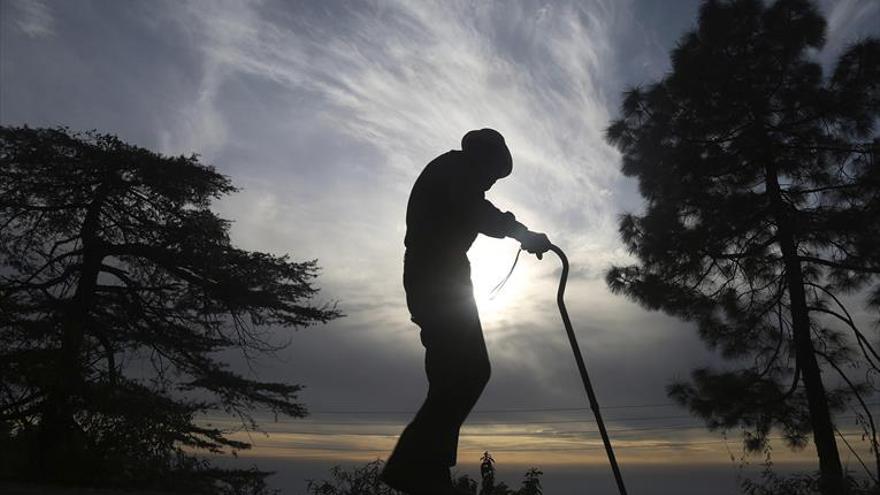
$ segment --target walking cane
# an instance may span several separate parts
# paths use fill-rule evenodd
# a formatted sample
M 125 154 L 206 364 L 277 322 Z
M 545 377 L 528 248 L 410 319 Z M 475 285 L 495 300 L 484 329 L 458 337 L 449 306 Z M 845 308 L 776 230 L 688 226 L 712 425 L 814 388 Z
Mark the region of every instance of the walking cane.
M 557 295 L 557 301 L 559 309 L 575 358 L 591 408 L 595 416 L 598 428 L 603 441 L 606 452 L 614 474 L 618 489 L 621 495 L 627 494 L 621 474 L 600 412 L 599 405 L 589 378 L 585 365 L 564 301 L 564 295 L 569 269 L 568 259 L 562 250 L 554 244 L 549 247 L 559 257 L 562 263 L 562 270 Z

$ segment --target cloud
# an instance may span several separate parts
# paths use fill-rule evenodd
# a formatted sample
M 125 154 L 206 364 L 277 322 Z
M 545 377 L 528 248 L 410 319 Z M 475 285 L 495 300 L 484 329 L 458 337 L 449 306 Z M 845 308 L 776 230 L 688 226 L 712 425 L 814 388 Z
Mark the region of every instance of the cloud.
M 661 399 L 670 368 L 686 374 L 688 363 L 707 358 L 691 329 L 672 319 L 650 315 L 604 289 L 602 273 L 611 264 L 630 260 L 617 241 L 616 217 L 621 204 L 617 154 L 601 136 L 610 116 L 606 76 L 620 57 L 609 42 L 625 23 L 631 6 L 626 2 L 477 4 L 462 2 L 393 2 L 315 6 L 267 2 L 229 2 L 206 10 L 201 3 L 168 4 L 202 58 L 199 88 L 164 135 L 167 152 L 199 151 L 245 189 L 218 205 L 223 215 L 235 219 L 234 238 L 243 247 L 320 259 L 322 297 L 337 299 L 348 318 L 297 334 L 283 364 L 266 366 L 266 376 L 282 376 L 310 386 L 302 396 L 315 407 L 336 403 L 413 406 L 423 397 L 422 354 L 415 326 L 409 322 L 400 280 L 406 198 L 415 176 L 432 157 L 456 146 L 465 129 L 493 125 L 506 135 L 516 162 L 514 175 L 494 187 L 491 199 L 536 229 L 545 230 L 568 252 L 573 268 L 568 295 L 569 307 L 598 383 L 617 383 L 622 377 L 639 386 L 607 387 L 606 401 L 627 402 L 630 394 Z M 530 390 L 529 400 L 541 404 L 564 403 L 580 390 L 556 309 L 557 260 L 549 255 L 543 262 L 524 257 L 503 292 L 492 302 L 483 295 L 507 273 L 515 248 L 510 241 L 480 239 L 469 254 L 495 374 L 482 403 L 506 406 L 523 402 L 523 390 Z M 687 363 L 653 351 L 657 345 L 689 350 Z M 620 355 L 630 356 L 639 365 L 618 369 Z
M 34 38 L 43 38 L 55 36 L 55 18 L 50 7 L 43 0 L 9 0 L 9 5 L 13 10 L 15 18 L 14 25 L 22 32 L 28 36 Z
M 831 40 L 844 39 L 860 35 L 857 31 L 853 29 L 854 25 L 865 23 L 875 23 L 873 30 L 877 30 L 876 24 L 877 16 L 880 11 L 880 5 L 876 2 L 860 0 L 842 0 L 831 2 L 826 1 L 820 2 L 826 11 L 828 36 Z
M 304 12 L 281 14 L 277 4 L 231 4 L 224 8 L 202 9 L 189 4 L 187 21 L 198 26 L 206 58 L 203 88 L 187 122 L 201 123 L 203 130 L 186 129 L 178 135 L 197 137 L 185 141 L 207 153 L 231 137 L 219 131 L 225 124 L 217 115 L 218 89 L 224 79 L 243 74 L 271 80 L 288 91 L 321 100 L 322 106 L 313 116 L 318 124 L 377 150 L 382 164 L 368 164 L 396 183 L 410 183 L 422 165 L 441 152 L 455 146 L 465 130 L 489 124 L 503 131 L 511 145 L 517 165 L 516 176 L 495 195 L 530 221 L 558 233 L 601 229 L 602 239 L 608 240 L 609 195 L 618 176 L 615 153 L 600 137 L 609 117 L 595 83 L 611 50 L 606 41 L 612 24 L 601 16 L 613 3 L 589 9 L 576 4 L 553 4 L 540 9 L 518 4 L 475 6 L 465 3 L 431 2 L 387 2 L 377 6 L 358 6 L 340 15 L 345 28 L 331 32 Z
M 855 0 L 820 0 L 819 4 L 820 10 L 826 17 L 827 24 L 826 43 L 822 50 L 818 55 L 818 59 L 826 69 L 831 68 L 840 54 L 851 44 L 857 42 L 867 36 L 880 36 L 880 3 L 875 1 Z
M 407 325 L 400 284 L 404 209 L 408 190 L 418 171 L 435 155 L 456 146 L 465 129 L 493 125 L 506 135 L 516 162 L 514 176 L 493 188 L 491 198 L 537 230 L 544 230 L 568 251 L 575 273 L 598 277 L 609 264 L 628 259 L 617 242 L 615 194 L 619 184 L 618 155 L 601 137 L 610 115 L 599 82 L 614 53 L 608 41 L 627 9 L 621 2 L 479 5 L 462 2 L 390 2 L 315 9 L 283 3 L 232 2 L 208 10 L 195 3 L 181 5 L 180 19 L 205 57 L 201 88 L 194 102 L 185 108 L 181 127 L 168 133 L 179 140 L 168 148 L 197 150 L 229 172 L 246 190 L 221 205 L 224 212 L 236 219 L 236 238 L 250 248 L 284 252 L 294 246 L 303 257 L 319 256 L 325 269 L 320 282 L 354 319 L 371 320 L 369 307 L 380 301 L 385 322 Z M 518 320 L 539 309 L 528 303 L 538 292 L 552 294 L 556 284 L 552 258 L 540 266 L 518 266 L 519 286 L 506 289 L 505 314 L 483 312 L 489 330 L 503 318 Z M 480 239 L 471 254 L 478 293 L 487 292 L 486 281 L 499 281 L 508 267 L 490 262 L 512 246 Z M 540 284 L 529 279 L 547 272 L 553 276 Z M 246 157 L 251 164 L 245 168 L 230 157 Z M 264 94 L 252 95 L 245 87 L 259 87 Z

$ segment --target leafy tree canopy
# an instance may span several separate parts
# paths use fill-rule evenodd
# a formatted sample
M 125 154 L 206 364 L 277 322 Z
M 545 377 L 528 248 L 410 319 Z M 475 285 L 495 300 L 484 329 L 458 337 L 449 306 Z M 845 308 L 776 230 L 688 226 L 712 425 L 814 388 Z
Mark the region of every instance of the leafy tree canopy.
M 825 41 L 825 21 L 810 1 L 709 0 L 702 3 L 697 29 L 684 35 L 671 55 L 672 71 L 660 81 L 625 92 L 620 117 L 607 128 L 607 137 L 623 154 L 623 174 L 636 178 L 646 206 L 642 213 L 623 215 L 620 224 L 621 237 L 639 263 L 615 267 L 606 275 L 610 288 L 646 306 L 696 323 L 701 338 L 731 361 L 730 369 L 697 369 L 691 381 L 671 385 L 669 393 L 714 428 L 746 428 L 748 449 L 765 449 L 770 428 L 779 427 L 791 447 L 804 447 L 809 433 L 813 433 L 828 494 L 843 486 L 830 411 L 841 409 L 850 398 L 860 403 L 873 386 L 880 361 L 870 339 L 855 323 L 841 301 L 846 294 L 866 294 L 869 308 L 880 309 L 880 182 L 878 122 L 880 115 L 880 41 L 869 38 L 848 47 L 828 76 L 813 56 Z M 848 365 L 870 371 L 867 383 L 843 373 Z M 876 453 L 876 431 L 866 407 L 872 446 Z M 824 385 L 820 377 L 823 367 L 837 376 Z
M 294 262 L 289 257 L 238 249 L 230 243 L 229 223 L 209 210 L 211 201 L 236 190 L 227 178 L 192 156 L 167 157 L 120 141 L 112 135 L 2 126 L 0 132 L 0 414 L 3 474 L 80 482 L 166 482 L 171 488 L 187 490 L 193 484 L 178 484 L 169 472 L 198 472 L 211 479 L 224 478 L 239 487 L 242 473 L 221 472 L 197 462 L 187 454 L 194 449 L 213 451 L 248 448 L 248 444 L 228 438 L 226 431 L 197 422 L 201 415 L 217 412 L 236 416 L 248 430 L 256 426 L 250 413 L 257 408 L 297 418 L 307 413 L 297 399 L 300 385 L 257 381 L 234 372 L 218 358 L 223 350 L 240 350 L 249 359 L 285 346 L 273 337 L 279 327 L 300 328 L 340 316 L 333 306 L 314 304 L 316 261 Z

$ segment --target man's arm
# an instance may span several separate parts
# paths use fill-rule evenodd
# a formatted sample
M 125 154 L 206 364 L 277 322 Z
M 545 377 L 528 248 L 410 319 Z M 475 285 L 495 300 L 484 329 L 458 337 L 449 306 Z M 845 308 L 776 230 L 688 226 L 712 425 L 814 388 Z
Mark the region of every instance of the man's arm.
M 529 231 L 522 223 L 518 222 L 513 214 L 509 212 L 502 212 L 489 201 L 480 194 L 481 198 L 476 203 L 470 213 L 475 222 L 478 231 L 491 237 L 499 238 L 510 237 L 517 238 L 523 233 Z
M 485 193 L 472 178 L 451 175 L 446 177 L 451 180 L 447 183 L 450 205 L 460 220 L 464 222 L 474 222 L 477 231 L 485 235 L 496 238 L 512 237 L 520 242 L 523 249 L 530 253 L 537 255 L 540 260 L 542 253 L 548 251 L 551 243 L 545 234 L 530 231 L 526 226 L 516 220 L 515 216 L 509 212 L 502 212 L 485 198 Z M 457 173 L 462 173 L 462 169 L 458 169 Z
M 515 216 L 509 212 L 502 212 L 490 202 L 481 194 L 481 198 L 475 209 L 474 216 L 477 222 L 478 231 L 486 235 L 497 238 L 512 237 L 521 243 L 521 247 L 528 252 L 537 255 L 540 260 L 543 253 L 549 250 L 551 243 L 545 234 L 530 231 L 526 226 L 516 220 Z

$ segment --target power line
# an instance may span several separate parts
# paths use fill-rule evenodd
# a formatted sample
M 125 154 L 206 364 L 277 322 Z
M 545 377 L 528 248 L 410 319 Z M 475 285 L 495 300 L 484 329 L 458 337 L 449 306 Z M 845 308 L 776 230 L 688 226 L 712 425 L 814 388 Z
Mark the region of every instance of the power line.
M 656 441 L 640 442 L 636 444 L 615 444 L 616 448 L 627 451 L 636 449 L 681 447 L 724 444 L 735 442 L 734 440 L 725 439 L 723 440 L 688 441 Z M 602 444 L 598 444 L 573 447 L 551 447 L 523 446 L 515 448 L 494 448 L 490 450 L 494 453 L 512 453 L 535 452 L 581 452 L 601 450 Z M 365 448 L 337 447 L 327 448 L 311 445 L 298 445 L 298 450 L 315 450 L 339 452 L 387 453 L 387 449 L 379 448 Z M 774 436 L 767 439 L 776 441 L 786 439 L 781 436 Z M 848 437 L 860 436 L 859 432 L 842 435 Z M 464 450 L 459 452 L 483 452 L 482 448 L 477 451 Z
M 377 421 L 359 420 L 337 421 L 324 421 L 305 418 L 307 419 L 280 420 L 275 423 L 292 424 L 310 424 L 334 426 L 356 425 L 381 425 L 394 426 L 403 424 L 403 421 Z M 576 423 L 593 422 L 595 420 L 591 417 L 585 417 L 581 419 L 528 420 L 509 419 L 497 420 L 471 421 L 466 422 L 465 425 L 490 425 L 513 424 L 555 424 Z M 605 420 L 622 422 L 635 421 L 685 420 L 699 421 L 699 418 L 687 415 L 675 415 L 673 416 L 612 417 Z M 849 415 L 845 416 L 837 416 L 836 419 L 841 420 L 859 418 L 855 415 Z
M 588 407 L 556 407 L 554 408 L 517 408 L 495 409 L 483 409 L 471 411 L 471 414 L 523 413 L 548 412 L 562 412 L 589 411 Z M 318 410 L 309 412 L 312 414 L 329 414 L 333 415 L 338 414 L 415 414 L 416 410 Z M 678 406 L 678 404 L 666 402 L 668 403 L 619 405 L 602 406 L 602 409 L 619 409 Z
M 493 409 L 480 409 L 471 411 L 470 415 L 509 413 L 526 413 L 549 412 L 568 412 L 589 411 L 589 407 L 553 407 L 549 408 L 515 408 Z M 401 414 L 414 414 L 418 411 L 412 410 L 349 410 L 339 409 L 337 410 L 322 410 L 310 411 L 310 414 L 315 415 L 325 414 L 332 415 L 342 415 L 346 414 L 359 415 L 386 414 L 392 415 Z M 668 402 L 664 403 L 612 405 L 608 406 L 602 406 L 602 410 L 645 408 L 670 407 L 675 406 L 684 407 L 675 403 Z M 876 402 L 866 404 L 872 406 L 879 406 L 880 402 Z
M 471 433 L 462 433 L 463 436 L 560 436 L 598 433 L 598 430 L 557 430 L 555 431 L 525 432 Z M 291 434 L 325 436 L 355 436 L 378 437 L 397 437 L 399 433 L 357 432 L 319 431 L 307 430 L 285 430 L 279 433 Z M 702 430 L 704 427 L 696 426 L 692 426 L 676 425 L 676 426 L 653 427 L 645 428 L 640 427 L 634 428 L 608 428 L 609 432 L 625 434 L 632 432 L 638 432 L 680 430 Z
M 586 417 L 582 419 L 539 420 L 524 420 L 510 419 L 500 420 L 468 421 L 464 425 L 487 425 L 510 424 L 551 424 L 592 422 L 595 420 L 591 417 Z M 299 424 L 305 423 L 340 426 L 349 425 L 386 425 L 391 426 L 404 424 L 402 421 L 360 421 L 356 420 L 346 421 L 326 421 L 303 419 L 305 420 L 288 420 L 278 421 L 278 423 Z M 605 418 L 609 421 L 639 421 L 668 420 L 675 419 L 680 420 L 689 419 L 694 420 L 698 419 L 690 416 L 677 415 L 679 416 L 632 417 L 628 418 L 615 417 L 617 418 Z
M 467 436 L 553 436 L 576 435 L 598 433 L 598 429 L 588 429 L 586 430 L 547 430 L 519 432 L 515 431 L 476 433 L 466 433 Z M 708 429 L 703 425 L 661 425 L 659 426 L 633 427 L 620 426 L 608 428 L 608 431 L 620 434 L 635 432 L 703 430 Z M 317 430 L 285 430 L 274 433 L 331 436 L 397 436 L 398 433 L 356 432 L 325 431 Z M 341 424 L 355 426 L 387 426 L 402 427 L 402 423 L 382 424 L 365 422 L 357 423 L 353 422 Z M 311 423 L 315 426 L 336 426 L 341 423 Z M 857 416 L 842 416 L 836 419 L 855 419 Z M 474 426 L 474 423 L 466 424 L 465 427 Z M 592 422 L 589 420 L 580 420 L 577 422 Z M 511 424 L 533 424 L 532 423 L 513 423 Z M 309 423 L 299 422 L 300 425 Z M 647 419 L 657 419 L 655 418 L 643 418 Z M 556 422 L 560 423 L 570 423 L 568 422 Z

